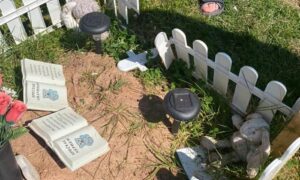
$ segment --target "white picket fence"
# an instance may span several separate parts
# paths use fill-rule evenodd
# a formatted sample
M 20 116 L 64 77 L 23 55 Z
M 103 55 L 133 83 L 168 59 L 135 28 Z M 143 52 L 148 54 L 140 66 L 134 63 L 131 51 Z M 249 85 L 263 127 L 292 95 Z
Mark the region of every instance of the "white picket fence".
M 189 68 L 190 66 L 190 55 L 193 57 L 195 69 L 193 76 L 198 79 L 200 78 L 209 84 L 218 92 L 223 96 L 227 95 L 229 79 L 236 84 L 231 103 L 232 109 L 241 114 L 246 114 L 252 96 L 259 97 L 260 101 L 256 111 L 262 114 L 267 121 L 271 122 L 276 112 L 279 111 L 289 117 L 300 110 L 300 97 L 291 108 L 282 102 L 282 101 L 287 92 L 286 87 L 281 82 L 275 81 L 270 81 L 264 91 L 255 86 L 258 78 L 258 74 L 255 69 L 249 66 L 245 66 L 240 69 L 239 76 L 231 72 L 232 61 L 229 55 L 222 52 L 216 53 L 214 62 L 208 58 L 208 47 L 202 40 L 195 40 L 193 43 L 193 48 L 188 46 L 185 33 L 179 29 L 173 29 L 171 38 L 169 40 L 165 32 L 162 32 L 157 35 L 155 39 L 155 45 L 164 65 L 168 69 L 174 60 L 175 58 L 171 45 L 173 44 L 175 47 L 177 58 L 186 62 Z M 275 176 L 280 169 L 296 152 L 300 147 L 300 138 L 294 142 L 280 159 L 277 159 L 269 165 L 261 178 L 265 180 L 273 175 Z M 212 85 L 208 81 L 208 66 L 214 70 L 213 81 Z
M 22 0 L 23 6 L 18 8 L 17 9 L 15 5 L 14 0 L 0 0 L 0 10 L 2 14 L 2 17 L 0 17 L 0 26 L 7 24 L 9 30 L 13 38 L 15 43 L 18 44 L 27 39 L 28 37 L 20 17 L 26 13 L 31 23 L 31 25 L 35 36 L 36 35 L 41 33 L 45 33 L 53 31 L 54 26 L 58 28 L 62 26 L 61 15 L 61 6 L 58 0 Z M 132 9 L 139 13 L 139 0 L 113 0 L 113 6 L 117 17 L 118 11 L 121 16 L 125 18 L 128 24 L 128 9 Z M 40 7 L 45 4 L 46 4 L 51 20 L 51 26 L 47 27 Z M 0 31 L 0 45 L 7 46 L 7 42 L 5 42 L 4 36 Z

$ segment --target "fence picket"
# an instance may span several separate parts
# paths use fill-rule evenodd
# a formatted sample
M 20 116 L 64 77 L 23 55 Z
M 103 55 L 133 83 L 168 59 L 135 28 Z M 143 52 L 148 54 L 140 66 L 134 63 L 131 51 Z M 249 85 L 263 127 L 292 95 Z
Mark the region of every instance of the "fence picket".
M 115 13 L 115 15 L 117 17 L 118 14 L 117 12 L 118 10 L 117 10 L 117 3 L 116 0 L 111 0 L 108 5 L 109 6 L 112 5 L 113 8 L 114 8 L 114 13 Z M 104 3 L 107 4 L 107 2 Z M 112 1 L 112 2 L 111 2 Z M 112 3 L 112 4 L 111 4 Z
M 60 4 L 58 0 L 54 0 L 50 1 L 46 4 L 48 9 L 49 14 L 53 25 L 58 26 L 56 27 L 60 27 L 62 26 L 61 21 L 61 8 Z
M 281 108 L 278 104 L 271 103 L 271 102 L 264 98 L 265 99 L 261 99 L 256 111 L 262 114 L 266 120 L 270 123 L 271 122 L 273 117 L 277 111 L 277 110 Z M 269 82 L 264 92 L 264 94 L 268 94 L 273 97 L 280 101 L 282 101 L 287 92 L 286 87 L 280 82 L 276 81 L 273 81 Z
M 17 18 L 7 23 L 7 25 L 14 39 L 16 44 L 18 44 L 20 43 L 27 38 L 27 35 L 25 31 L 24 27 L 20 18 Z M 13 13 L 17 10 L 16 9 L 14 2 L 11 0 L 2 0 L 4 1 L 0 1 L 0 8 L 2 12 L 2 15 L 5 16 L 9 14 Z
M 247 66 L 243 66 L 245 67 L 242 67 L 239 73 L 239 83 L 236 86 L 232 101 L 232 105 L 236 106 L 234 107 L 236 108 L 243 113 L 246 113 L 252 94 L 251 91 L 252 93 L 253 88 L 254 88 L 258 78 L 258 74 L 256 70 L 254 68 Z M 247 88 L 239 84 L 240 83 L 246 84 Z
M 208 48 L 206 44 L 203 41 L 199 40 L 195 40 L 193 43 L 193 49 L 195 53 L 194 59 L 195 71 L 196 76 L 201 78 L 205 81 L 207 81 L 207 74 L 208 68 L 206 60 L 207 60 L 208 56 Z
M 215 67 L 213 81 L 213 87 L 221 94 L 225 96 L 226 96 L 228 86 L 228 82 L 229 82 L 228 76 L 224 76 L 224 74 L 229 74 L 231 68 L 232 62 L 230 56 L 225 53 L 222 53 L 220 52 L 216 54 L 215 61 Z
M 130 6 L 130 8 L 134 9 L 138 14 L 140 14 L 139 1 L 140 0 L 127 0 L 127 1 Z
M 120 0 L 118 0 L 118 6 L 117 4 L 118 8 L 118 11 L 121 16 L 125 19 L 127 24 L 129 23 L 128 14 L 128 9 L 127 5 L 124 1 Z
M 174 59 L 175 58 L 172 50 L 167 36 L 165 32 L 160 32 L 156 37 L 154 43 L 159 54 L 161 58 L 163 63 L 167 70 L 169 68 Z
M 41 10 L 39 7 L 36 8 L 28 12 L 28 17 L 30 20 L 34 33 L 37 34 L 46 30 L 46 26 L 42 15 Z M 34 2 L 35 1 L 37 0 L 23 0 L 23 4 L 26 5 L 27 5 Z
M 186 51 L 187 43 L 186 36 L 182 30 L 176 28 L 172 30 L 172 34 L 174 42 L 177 55 L 177 58 L 179 58 L 186 62 L 189 69 L 190 65 L 189 55 L 188 52 Z

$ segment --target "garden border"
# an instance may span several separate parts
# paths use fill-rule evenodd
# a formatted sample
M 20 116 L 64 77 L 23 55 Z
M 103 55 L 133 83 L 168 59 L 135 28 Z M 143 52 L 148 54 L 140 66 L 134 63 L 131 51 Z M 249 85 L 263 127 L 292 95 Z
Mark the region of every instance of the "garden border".
M 223 52 L 218 52 L 215 56 L 215 61 L 208 58 L 208 47 L 202 40 L 195 40 L 192 48 L 187 45 L 186 34 L 181 30 L 176 28 L 172 30 L 172 36 L 169 40 L 165 32 L 160 32 L 156 37 L 154 42 L 157 50 L 167 70 L 174 60 L 176 55 L 177 58 L 187 63 L 189 69 L 191 60 L 190 55 L 193 57 L 195 70 L 194 69 L 193 76 L 197 79 L 201 79 L 203 80 L 220 94 L 226 97 L 228 90 L 229 79 L 236 84 L 231 103 L 231 106 L 233 110 L 242 115 L 247 114 L 247 110 L 251 99 L 253 95 L 259 98 L 260 100 L 259 104 L 255 111 L 259 111 L 270 124 L 277 111 L 279 111 L 284 114 L 289 118 L 295 115 L 300 109 L 300 99 L 299 97 L 292 107 L 290 107 L 282 102 L 287 92 L 285 85 L 278 81 L 270 81 L 267 85 L 264 91 L 255 86 L 258 78 L 258 74 L 256 70 L 248 65 L 241 68 L 238 75 L 231 72 L 232 61 L 230 56 Z M 293 155 L 297 152 L 300 147 L 300 136 L 287 148 L 282 156 L 276 159 L 269 164 L 261 175 L 260 180 L 272 179 Z M 208 66 L 214 70 L 213 81 L 211 84 L 208 80 Z M 172 50 L 172 45 L 175 46 L 175 54 Z

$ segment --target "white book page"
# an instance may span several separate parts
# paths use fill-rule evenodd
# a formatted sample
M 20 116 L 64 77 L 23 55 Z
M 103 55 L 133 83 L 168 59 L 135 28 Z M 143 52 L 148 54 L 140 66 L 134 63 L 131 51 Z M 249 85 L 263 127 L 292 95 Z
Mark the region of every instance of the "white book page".
M 73 132 L 84 127 L 88 125 L 87 121 L 81 116 L 68 107 L 62 110 L 43 117 L 33 120 L 29 125 L 29 126 L 34 132 L 40 136 L 46 141 L 49 146 L 49 144 L 51 145 L 53 141 Z
M 100 156 L 109 151 L 109 147 L 107 141 L 101 137 L 95 129 L 91 126 L 87 126 L 71 134 L 61 138 L 57 140 L 53 143 L 54 150 L 67 167 L 73 171 L 77 169 Z
M 66 107 L 68 107 L 67 92 L 67 88 L 64 86 L 54 85 L 36 82 L 28 81 L 24 83 L 23 100 L 28 107 L 28 109 L 38 110 L 51 111 L 57 111 Z
M 21 59 L 21 67 L 23 76 L 23 80 L 33 81 L 46 83 L 60 85 L 65 85 L 65 80 L 63 72 L 63 68 L 62 65 L 47 63 L 44 62 L 27 59 L 23 59 L 22 61 Z

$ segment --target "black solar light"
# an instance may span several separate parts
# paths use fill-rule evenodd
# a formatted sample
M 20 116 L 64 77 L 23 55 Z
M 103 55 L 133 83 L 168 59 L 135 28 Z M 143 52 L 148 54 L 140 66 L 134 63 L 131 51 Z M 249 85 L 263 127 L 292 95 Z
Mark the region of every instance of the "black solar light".
M 200 110 L 200 105 L 199 100 L 197 95 L 193 93 L 186 89 L 180 88 L 178 88 L 168 92 L 163 101 L 164 107 L 166 111 L 170 116 L 174 118 L 174 122 L 172 126 L 172 134 L 177 134 L 179 127 L 181 122 L 188 122 L 194 119 L 198 114 Z
M 101 45 L 101 34 L 105 32 L 109 29 L 110 25 L 111 22 L 109 17 L 103 13 L 99 12 L 93 12 L 85 15 L 81 18 L 79 23 L 79 27 L 81 30 L 81 31 L 93 36 L 93 38 L 95 41 L 96 48 L 96 52 L 97 54 L 101 54 L 102 50 Z

